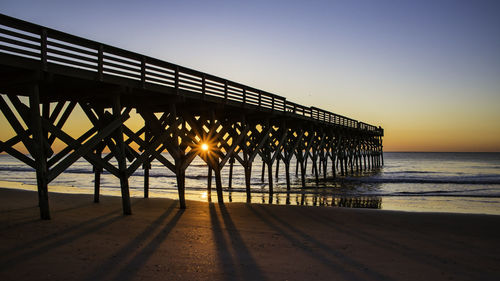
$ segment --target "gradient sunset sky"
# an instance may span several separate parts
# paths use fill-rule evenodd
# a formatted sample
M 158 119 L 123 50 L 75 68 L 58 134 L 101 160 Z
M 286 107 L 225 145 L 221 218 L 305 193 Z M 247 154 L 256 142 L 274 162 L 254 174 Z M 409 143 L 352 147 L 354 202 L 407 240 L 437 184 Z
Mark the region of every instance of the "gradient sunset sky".
M 475 0 L 463 1 L 444 0 L 420 1 L 386 0 L 355 1 L 167 1 L 43 1 L 1 0 L 0 11 L 4 14 L 206 72 L 284 96 L 289 100 L 311 106 L 315 106 L 385 128 L 384 151 L 500 151 L 500 1 Z

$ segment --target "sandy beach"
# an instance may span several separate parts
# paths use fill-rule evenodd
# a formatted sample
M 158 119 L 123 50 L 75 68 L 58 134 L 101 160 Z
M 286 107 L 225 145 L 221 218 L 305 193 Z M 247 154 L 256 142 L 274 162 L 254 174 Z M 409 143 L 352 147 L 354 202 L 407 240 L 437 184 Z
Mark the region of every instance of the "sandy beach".
M 293 206 L 283 206 L 235 203 L 223 205 L 189 201 L 187 210 L 179 210 L 176 200 L 132 198 L 133 216 L 122 216 L 120 197 L 102 197 L 100 204 L 93 203 L 91 195 L 50 193 L 52 221 L 40 221 L 36 192 L 0 189 L 0 280 L 286 280 L 500 280 L 500 216 L 401 212 L 377 210 Z

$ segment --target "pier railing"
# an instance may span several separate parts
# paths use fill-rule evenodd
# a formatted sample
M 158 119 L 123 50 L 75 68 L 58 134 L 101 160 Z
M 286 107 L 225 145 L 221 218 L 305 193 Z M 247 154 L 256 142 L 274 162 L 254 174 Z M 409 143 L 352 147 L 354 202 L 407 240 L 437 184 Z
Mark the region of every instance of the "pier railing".
M 94 80 L 105 81 L 107 77 L 119 77 L 137 81 L 138 85 L 143 87 L 148 84 L 173 88 L 177 91 L 182 90 L 197 93 L 201 98 L 210 97 L 219 99 L 224 102 L 230 101 L 275 112 L 279 112 L 317 121 L 322 123 L 371 132 L 382 135 L 383 129 L 347 117 L 314 107 L 307 107 L 288 101 L 283 97 L 205 73 L 150 57 L 79 37 L 0 14 L 0 53 L 27 58 L 39 63 L 34 65 L 43 71 L 48 71 L 53 64 L 89 71 L 95 73 Z

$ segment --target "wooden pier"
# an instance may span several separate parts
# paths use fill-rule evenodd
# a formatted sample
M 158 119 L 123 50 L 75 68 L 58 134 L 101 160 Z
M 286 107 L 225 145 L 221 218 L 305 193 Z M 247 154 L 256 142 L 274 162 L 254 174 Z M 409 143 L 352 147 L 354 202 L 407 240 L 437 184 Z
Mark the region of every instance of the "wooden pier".
M 48 184 L 81 157 L 93 165 L 95 176 L 95 202 L 99 202 L 100 176 L 104 169 L 120 179 L 124 215 L 131 214 L 128 178 L 139 168 L 144 169 L 144 196 L 148 197 L 148 178 L 151 161 L 156 159 L 176 175 L 180 208 L 186 208 L 184 195 L 186 170 L 195 157 L 200 156 L 207 164 L 209 174 L 214 173 L 218 202 L 223 204 L 221 170 L 229 164 L 231 185 L 231 173 L 234 163 L 244 167 L 247 198 L 250 198 L 252 163 L 258 155 L 263 161 L 263 178 L 267 169 L 269 195 L 273 195 L 273 164 L 278 174 L 280 161 L 284 168 L 287 188 L 290 189 L 290 164 L 292 159 L 297 161 L 297 172 L 301 176 L 302 186 L 306 186 L 306 170 L 309 164 L 317 182 L 331 171 L 334 176 L 342 176 L 380 167 L 383 163 L 382 145 L 383 129 L 314 107 L 307 107 L 289 101 L 284 97 L 201 72 L 6 16 L 0 15 L 0 109 L 16 135 L 0 142 L 0 152 L 6 152 L 36 170 L 41 219 L 50 219 L 48 192 Z M 77 107 L 92 124 L 90 129 L 75 137 L 63 129 Z M 140 116 L 143 127 L 135 131 L 124 124 L 133 115 Z M 55 142 L 63 143 L 66 147 L 59 151 L 53 150 Z M 29 154 L 19 151 L 20 143 Z

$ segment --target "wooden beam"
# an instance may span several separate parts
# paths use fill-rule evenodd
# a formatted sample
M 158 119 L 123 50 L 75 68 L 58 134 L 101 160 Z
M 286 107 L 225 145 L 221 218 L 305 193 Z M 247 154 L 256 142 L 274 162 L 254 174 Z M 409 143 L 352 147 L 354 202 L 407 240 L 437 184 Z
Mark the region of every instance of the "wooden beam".
M 108 136 L 116 130 L 123 122 L 129 118 L 128 112 L 126 112 L 111 122 L 111 123 L 101 130 L 84 144 L 75 149 L 75 151 L 59 162 L 49 173 L 49 182 L 54 179 L 76 161 L 81 157 L 87 155 L 102 139 Z M 52 133 L 57 134 L 59 138 L 68 140 L 68 137 L 72 139 L 71 137 L 62 135 L 61 130 L 51 124 L 46 124 L 46 125 Z M 74 144 L 72 141 L 67 142 L 68 145 Z M 88 158 L 94 160 L 90 157 Z
M 36 161 L 36 169 L 39 204 L 41 219 L 46 220 L 50 219 L 50 214 L 48 196 L 48 182 L 49 184 L 48 176 L 47 157 L 45 153 L 44 142 L 44 136 L 41 121 L 40 109 L 39 107 L 40 103 L 39 90 L 38 85 L 35 85 L 29 98 L 31 118 L 30 122 L 33 133 L 33 142 L 37 144 L 36 148 L 34 150 L 35 154 L 33 155 Z
M 141 166 L 144 162 L 149 160 L 149 156 L 157 157 L 155 156 L 159 154 L 164 150 L 157 150 L 158 146 L 160 146 L 165 140 L 168 135 L 168 131 L 164 131 L 160 136 L 156 137 L 155 137 L 154 141 L 150 144 L 140 156 L 136 158 L 136 160 L 128 167 L 127 171 L 127 175 L 128 177 L 132 175 L 135 170 Z
M 130 200 L 129 187 L 127 172 L 127 166 L 125 152 L 125 145 L 123 139 L 123 128 L 122 130 L 123 123 L 121 120 L 122 112 L 122 108 L 119 95 L 116 95 L 113 99 L 113 115 L 115 119 L 120 121 L 114 132 L 116 137 L 115 141 L 117 142 L 118 149 L 116 157 L 118 164 L 120 184 L 121 190 L 122 199 L 123 215 L 132 215 Z
M 4 151 L 6 152 L 13 157 L 21 161 L 31 167 L 35 169 L 36 169 L 35 165 L 36 165 L 35 161 L 17 150 L 13 148 L 14 145 L 21 141 L 21 139 L 18 135 L 14 137 L 5 142 L 0 141 L 0 153 Z
M 63 113 L 63 114 L 59 120 L 56 125 L 57 128 L 61 129 L 69 117 L 76 105 L 76 102 L 72 101 L 68 104 L 68 105 Z M 53 144 L 53 141 L 54 143 L 56 137 L 52 135 L 51 135 L 48 140 L 49 144 Z
M 31 115 L 30 108 L 21 102 L 17 96 L 13 95 L 8 95 L 9 99 L 16 109 L 19 115 L 20 115 L 24 122 L 27 127 L 30 128 L 36 125 L 34 125 L 32 120 L 31 119 Z M 49 143 L 44 133 L 44 137 L 42 138 L 43 148 L 45 151 L 46 156 L 49 157 L 53 155 L 53 152 Z M 38 107 L 38 111 L 40 114 L 40 110 Z M 43 118 L 42 114 L 39 118 Z M 42 134 L 43 132 L 43 127 L 42 129 Z
M 0 109 L 4 115 L 11 126 L 19 137 L 20 137 L 23 144 L 28 151 L 33 157 L 36 153 L 37 148 L 37 144 L 32 141 L 29 137 L 30 136 L 27 130 L 25 130 L 16 117 L 1 95 L 0 96 Z

